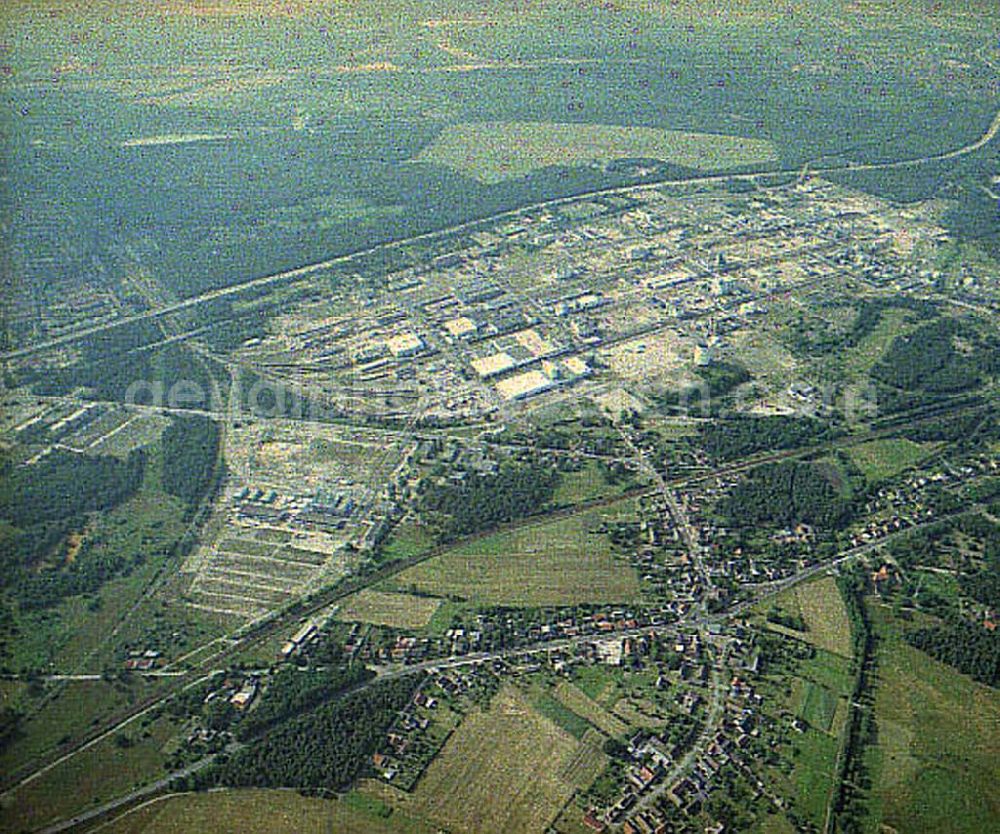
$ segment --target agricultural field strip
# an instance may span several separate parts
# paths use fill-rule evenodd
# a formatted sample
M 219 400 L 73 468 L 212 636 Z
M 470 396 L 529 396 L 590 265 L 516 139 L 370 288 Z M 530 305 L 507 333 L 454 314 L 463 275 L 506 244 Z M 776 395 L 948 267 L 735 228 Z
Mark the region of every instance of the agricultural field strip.
M 274 556 L 260 556 L 248 554 L 236 553 L 229 551 L 219 550 L 217 558 L 224 561 L 233 562 L 241 562 L 246 561 L 260 564 L 261 568 L 270 567 L 276 570 L 285 570 L 291 573 L 299 572 L 311 576 L 317 568 L 321 567 L 322 563 L 307 562 L 291 559 L 285 559 Z
M 235 580 L 245 580 L 245 584 L 252 586 L 258 586 L 267 590 L 290 591 L 300 586 L 300 582 L 294 579 L 284 579 L 268 574 L 258 573 L 219 566 L 208 569 L 203 576 L 203 580 L 218 579 L 225 581 L 231 578 Z
M 124 316 L 113 321 L 84 328 L 3 354 L 6 360 L 21 358 L 78 341 L 82 338 L 129 324 L 158 318 L 215 300 L 272 284 L 307 276 L 360 257 L 407 246 L 417 242 L 446 236 L 530 211 L 578 202 L 589 197 L 605 196 L 652 189 L 664 186 L 733 181 L 746 181 L 799 174 L 801 168 L 746 173 L 705 175 L 681 180 L 664 180 L 640 186 L 615 187 L 528 204 L 520 208 L 384 244 L 300 267 L 255 278 L 214 290 L 144 313 Z M 975 152 L 993 140 L 1000 131 L 1000 108 L 990 124 L 977 139 L 961 147 L 942 153 L 879 163 L 849 164 L 811 169 L 813 173 L 821 175 L 846 171 L 886 170 L 952 159 Z

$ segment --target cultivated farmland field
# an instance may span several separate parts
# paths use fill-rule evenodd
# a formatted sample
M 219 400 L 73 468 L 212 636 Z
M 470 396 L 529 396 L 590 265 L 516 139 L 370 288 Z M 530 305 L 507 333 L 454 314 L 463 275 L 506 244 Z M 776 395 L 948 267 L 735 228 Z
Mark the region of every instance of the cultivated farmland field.
M 441 603 L 440 599 L 403 594 L 382 592 L 365 589 L 349 597 L 344 601 L 336 615 L 336 619 L 349 622 L 359 622 L 390 626 L 396 628 L 421 628 L 428 624 Z
M 577 788 L 590 783 L 605 765 L 606 757 L 597 755 L 588 739 L 579 741 L 536 712 L 514 687 L 506 687 L 494 698 L 488 710 L 469 714 L 431 764 L 410 796 L 397 791 L 385 794 L 391 802 L 399 802 L 407 813 L 427 818 L 448 831 L 481 834 L 545 830 Z
M 582 514 L 516 530 L 498 533 L 458 547 L 402 573 L 393 581 L 397 588 L 444 596 L 454 595 L 477 603 L 518 606 L 561 605 L 589 602 L 624 602 L 636 600 L 639 595 L 639 584 L 635 571 L 620 561 L 613 553 L 608 537 L 592 529 L 601 522 L 601 512 Z
M 845 657 L 852 657 L 851 632 L 846 610 L 838 588 L 834 579 L 830 577 L 825 578 L 797 587 L 794 591 L 800 611 L 808 629 L 802 638 L 818 647 Z
M 599 124 L 569 124 L 550 122 L 477 122 L 450 125 L 416 157 L 416 161 L 443 165 L 481 182 L 490 184 L 526 175 L 538 169 L 551 166 L 577 166 L 623 158 L 651 158 L 698 170 L 723 170 L 746 165 L 759 165 L 777 161 L 776 151 L 769 141 L 744 137 L 641 127 Z
M 802 705 L 799 714 L 809 725 L 825 732 L 829 732 L 832 728 L 834 716 L 837 710 L 838 700 L 835 694 L 828 689 L 812 682 L 807 681 Z

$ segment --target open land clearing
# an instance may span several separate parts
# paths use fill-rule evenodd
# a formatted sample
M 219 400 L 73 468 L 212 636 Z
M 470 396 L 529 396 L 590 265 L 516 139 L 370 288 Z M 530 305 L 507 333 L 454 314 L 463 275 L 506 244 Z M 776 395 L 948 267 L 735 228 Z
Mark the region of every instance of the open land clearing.
M 837 710 L 838 700 L 835 694 L 825 687 L 811 682 L 805 682 L 803 701 L 798 713 L 809 725 L 825 732 L 829 732 L 833 726 L 834 718 Z
M 772 623 L 767 625 L 774 630 L 795 637 L 841 657 L 849 658 L 853 655 L 850 625 L 844 603 L 833 577 L 825 577 L 819 580 L 794 588 L 776 598 L 775 602 L 782 608 L 802 618 L 807 630 L 802 632 Z
M 910 646 L 902 637 L 899 624 L 883 606 L 869 607 L 879 641 L 875 712 L 878 729 L 878 746 L 868 754 L 874 782 L 873 799 L 879 809 L 883 830 L 917 831 L 979 832 L 993 829 L 1000 814 L 1000 799 L 995 786 L 1000 783 L 1000 692 L 976 682 Z
M 933 449 L 933 444 L 922 444 L 903 438 L 886 438 L 852 446 L 847 450 L 852 461 L 870 481 L 877 481 L 889 478 L 915 465 L 925 458 L 929 451 Z
M 344 601 L 336 615 L 336 619 L 349 622 L 361 622 L 400 628 L 420 628 L 426 626 L 441 603 L 441 599 L 404 594 L 382 592 L 365 589 L 349 597 Z
M 860 376 L 867 373 L 886 352 L 894 340 L 910 332 L 914 327 L 912 314 L 905 310 L 891 309 L 883 312 L 877 325 L 855 345 L 847 349 L 844 360 L 845 369 L 851 374 Z
M 470 713 L 428 768 L 411 795 L 378 783 L 370 783 L 366 789 L 407 813 L 423 816 L 449 831 L 482 834 L 519 831 L 544 831 L 576 789 L 586 787 L 604 767 L 606 758 L 588 739 L 578 740 L 536 712 L 514 687 L 506 687 L 495 697 L 488 710 Z
M 693 347 L 684 343 L 675 333 L 665 332 L 649 335 L 617 345 L 607 350 L 602 357 L 617 376 L 631 382 L 640 382 L 653 377 L 661 379 L 665 376 L 675 376 L 680 374 L 686 366 L 692 354 Z
M 777 161 L 775 147 L 768 141 L 735 136 L 617 125 L 540 122 L 477 122 L 456 124 L 448 127 L 416 157 L 416 161 L 442 165 L 485 183 L 497 183 L 506 179 L 524 176 L 535 170 L 555 165 L 574 166 L 625 158 L 651 158 L 698 170 L 720 170 L 748 165 L 761 165 Z
M 784 670 L 769 681 L 768 688 L 774 687 L 768 700 L 775 715 L 791 712 L 808 723 L 803 732 L 792 732 L 786 754 L 788 767 L 771 769 L 769 773 L 781 793 L 795 797 L 796 807 L 818 827 L 822 825 L 836 769 L 837 750 L 844 730 L 848 700 L 853 682 L 850 661 L 843 657 L 818 648 L 812 658 L 798 660 L 790 670 L 791 676 Z M 797 631 L 778 629 L 783 632 L 801 636 Z M 789 603 L 783 603 L 784 610 L 789 610 Z
M 110 834 L 187 834 L 198 831 L 210 831 L 222 834 L 323 834 L 332 831 L 348 831 L 352 834 L 424 834 L 432 829 L 374 801 L 351 794 L 337 801 L 302 796 L 295 790 L 218 790 L 212 793 L 174 795 L 152 802 L 118 818 L 105 830 Z
M 611 736 L 623 736 L 628 730 L 628 725 L 619 718 L 607 711 L 578 688 L 568 681 L 561 681 L 555 691 L 555 697 L 562 703 L 570 709 L 587 720 L 603 732 Z
M 600 525 L 602 517 L 610 517 L 614 512 L 614 506 L 512 531 L 501 532 L 463 545 L 403 572 L 393 580 L 395 587 L 444 596 L 455 596 L 479 603 L 528 607 L 538 605 L 565 605 L 587 602 L 625 602 L 638 599 L 640 590 L 635 571 L 615 557 L 608 537 L 593 529 Z

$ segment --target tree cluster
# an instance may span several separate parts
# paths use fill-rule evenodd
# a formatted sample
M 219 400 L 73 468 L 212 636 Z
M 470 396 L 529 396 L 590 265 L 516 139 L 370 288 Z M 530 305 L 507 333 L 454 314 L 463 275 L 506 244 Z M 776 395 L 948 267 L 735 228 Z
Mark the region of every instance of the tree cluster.
M 398 713 L 408 702 L 418 679 L 415 675 L 376 683 L 366 689 L 323 704 L 311 711 L 280 724 L 215 768 L 211 776 L 219 784 L 236 787 L 291 787 L 307 789 L 342 789 L 369 770 L 371 756 L 384 742 L 385 734 Z
M 766 451 L 794 448 L 829 439 L 833 434 L 829 427 L 817 419 L 784 415 L 771 415 L 760 417 L 752 417 L 741 415 L 721 420 L 712 421 L 701 429 L 701 441 L 705 450 L 717 460 L 731 460 Z
M 142 452 L 134 452 L 125 461 L 109 456 L 93 457 L 56 449 L 31 466 L 14 466 L 9 460 L 0 465 L 0 516 L 18 527 L 29 527 L 39 523 L 76 517 L 88 512 L 112 508 L 134 493 L 141 482 L 145 458 Z
M 982 374 L 996 372 L 997 359 L 975 350 L 965 352 L 958 350 L 957 343 L 959 339 L 966 340 L 973 347 L 982 347 L 975 331 L 963 322 L 950 318 L 940 318 L 923 325 L 911 333 L 895 339 L 886 353 L 871 371 L 872 377 L 893 388 L 908 391 L 922 390 L 933 393 L 946 393 L 965 390 L 979 384 Z
M 63 547 L 69 534 L 85 527 L 88 513 L 113 508 L 131 496 L 141 486 L 146 458 L 142 451 L 135 451 L 124 461 L 111 457 L 92 457 L 56 450 L 31 467 L 14 467 L 8 462 L 0 466 L 0 584 L 14 589 L 21 608 L 46 608 L 68 596 L 94 591 L 124 567 L 125 557 L 94 545 L 90 537 L 85 538 L 71 560 L 39 570 L 40 563 Z
M 162 484 L 165 491 L 183 500 L 189 509 L 193 509 L 212 485 L 216 475 L 220 436 L 218 426 L 212 419 L 199 416 L 175 418 L 163 433 L 163 463 Z
M 718 511 L 734 527 L 752 527 L 763 523 L 788 526 L 803 522 L 827 529 L 840 529 L 850 516 L 850 505 L 824 477 L 820 468 L 813 464 L 789 461 L 759 466 L 752 470 L 744 480 L 736 486 L 728 496 L 719 502 Z
M 942 625 L 919 629 L 907 635 L 908 643 L 978 681 L 994 687 L 1000 685 L 1000 634 L 989 631 L 980 624 L 967 622 L 956 618 Z
M 696 368 L 696 373 L 708 386 L 710 397 L 721 397 L 743 384 L 751 380 L 752 376 L 744 366 L 731 362 L 719 362 Z
M 333 697 L 344 690 L 370 679 L 374 675 L 362 665 L 354 664 L 349 666 L 323 670 L 300 670 L 286 665 L 274 676 L 259 704 L 241 721 L 237 730 L 237 737 L 242 740 L 248 739 L 292 716 L 304 713 Z
M 481 476 L 471 475 L 460 482 L 431 483 L 422 493 L 420 505 L 422 510 L 443 514 L 448 517 L 443 533 L 445 539 L 467 535 L 540 512 L 551 500 L 560 479 L 559 471 L 514 464 L 504 464 L 496 474 Z

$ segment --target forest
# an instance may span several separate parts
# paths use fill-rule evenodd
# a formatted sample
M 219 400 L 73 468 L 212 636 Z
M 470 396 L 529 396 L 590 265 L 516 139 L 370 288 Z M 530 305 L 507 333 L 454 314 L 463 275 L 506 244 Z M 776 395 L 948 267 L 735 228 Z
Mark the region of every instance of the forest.
M 41 368 L 33 374 L 27 374 L 19 381 L 30 385 L 36 393 L 47 395 L 66 395 L 79 388 L 85 389 L 88 396 L 96 400 L 153 404 L 158 399 L 164 404 L 180 408 L 208 408 L 211 404 L 212 383 L 204 363 L 182 344 L 169 344 L 160 348 L 149 348 L 163 338 L 159 330 L 147 321 L 140 321 L 88 336 L 79 342 L 81 357 L 77 363 L 64 368 Z
M 279 670 L 269 684 L 259 703 L 240 723 L 237 729 L 237 737 L 244 741 L 292 716 L 305 713 L 344 690 L 370 679 L 374 674 L 360 665 L 351 665 L 344 667 L 322 670 L 302 670 L 287 666 Z
M 276 726 L 260 739 L 241 749 L 201 778 L 206 786 L 213 783 L 236 787 L 288 787 L 336 790 L 344 787 L 369 770 L 370 757 L 378 748 L 397 714 L 408 702 L 420 676 L 413 675 L 374 683 L 362 691 L 350 693 Z
M 978 681 L 993 687 L 1000 685 L 1000 636 L 997 632 L 988 630 L 979 623 L 972 623 L 955 617 L 941 625 L 919 629 L 907 635 L 908 643 Z
M 834 434 L 833 430 L 820 421 L 813 418 L 782 415 L 772 415 L 757 417 L 739 415 L 707 424 L 701 428 L 701 440 L 706 451 L 716 459 L 722 461 L 736 459 L 761 452 L 793 448 L 830 439 Z
M 736 388 L 752 379 L 750 372 L 742 365 L 732 362 L 716 362 L 711 365 L 696 367 L 696 373 L 708 387 L 710 396 L 714 398 L 723 396 Z
M 995 345 L 985 345 L 971 325 L 953 318 L 939 318 L 925 324 L 913 332 L 895 339 L 886 353 L 870 372 L 874 379 L 892 388 L 904 391 L 922 390 L 938 394 L 961 391 L 977 386 L 984 375 L 996 374 L 1000 360 L 996 355 Z M 957 342 L 967 342 L 967 350 L 959 350 Z
M 447 515 L 441 535 L 446 540 L 488 529 L 541 511 L 551 500 L 561 477 L 556 470 L 506 463 L 495 474 L 482 476 L 471 474 L 459 483 L 433 483 L 426 487 L 420 499 L 421 510 Z
M 754 469 L 718 504 L 718 512 L 734 527 L 751 527 L 764 523 L 788 527 L 802 522 L 826 529 L 840 529 L 850 517 L 850 503 L 840 495 L 815 464 L 791 461 L 763 465 Z
M 110 509 L 123 501 L 137 489 L 142 479 L 145 457 L 142 452 L 135 452 L 125 461 L 109 456 L 86 456 L 63 450 L 54 450 L 31 466 L 15 466 L 8 459 L 0 464 L 0 516 L 18 527 L 73 517 L 89 512 Z
M 216 472 L 220 438 L 219 428 L 215 422 L 208 417 L 195 416 L 174 419 L 162 435 L 163 450 L 162 484 L 165 491 L 183 500 L 190 511 L 194 509 L 211 486 Z
M 66 596 L 94 590 L 114 568 L 104 558 L 95 556 L 85 540 L 72 564 L 59 569 L 34 570 L 42 561 L 56 552 L 69 533 L 83 529 L 88 513 L 112 509 L 134 494 L 142 480 L 146 459 L 142 451 L 133 452 L 125 461 L 112 457 L 91 457 L 56 449 L 30 467 L 14 465 L 7 459 L 0 466 L 0 576 L 0 587 L 16 588 L 19 604 L 25 608 L 49 606 Z

